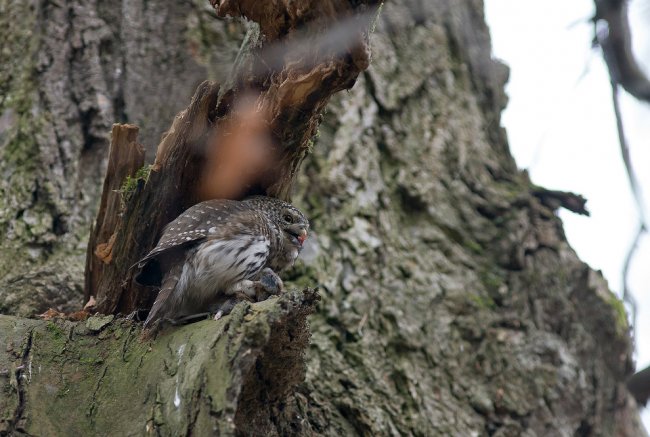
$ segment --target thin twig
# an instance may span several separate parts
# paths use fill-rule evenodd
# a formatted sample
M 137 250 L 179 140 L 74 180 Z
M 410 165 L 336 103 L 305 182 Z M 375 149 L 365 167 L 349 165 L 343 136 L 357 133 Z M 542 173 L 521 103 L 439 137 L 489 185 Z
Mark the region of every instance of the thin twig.
M 618 133 L 620 149 L 630 186 L 638 213 L 639 219 L 638 230 L 632 244 L 628 250 L 623 269 L 623 299 L 630 307 L 632 314 L 632 332 L 633 340 L 635 339 L 637 306 L 629 288 L 629 283 L 628 278 L 630 266 L 633 259 L 640 239 L 647 229 L 647 224 L 644 206 L 637 177 L 631 162 L 630 153 L 625 134 L 619 102 L 619 98 L 618 94 L 619 88 L 613 77 L 610 76 L 611 80 L 613 105 Z

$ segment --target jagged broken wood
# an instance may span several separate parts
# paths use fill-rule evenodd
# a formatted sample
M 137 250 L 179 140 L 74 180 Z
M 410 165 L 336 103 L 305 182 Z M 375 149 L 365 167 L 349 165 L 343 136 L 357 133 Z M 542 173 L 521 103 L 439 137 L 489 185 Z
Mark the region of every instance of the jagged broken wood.
M 109 235 L 113 237 L 109 262 L 102 266 L 102 276 L 86 274 L 85 296 L 86 302 L 94 293 L 97 311 L 105 314 L 130 312 L 151 306 L 153 294 L 134 283 L 133 265 L 154 246 L 162 228 L 184 210 L 198 201 L 217 196 L 220 179 L 213 176 L 225 167 L 219 152 L 218 135 L 228 135 L 240 100 L 251 99 L 269 135 L 270 164 L 258 172 L 232 197 L 237 198 L 247 194 L 258 193 L 287 199 L 299 165 L 307 154 L 319 123 L 321 111 L 335 92 L 352 87 L 358 75 L 369 66 L 368 28 L 376 14 L 377 1 L 323 0 L 319 1 L 306 0 L 299 2 L 282 2 L 264 3 L 241 1 L 212 2 L 219 15 L 243 16 L 258 24 L 249 32 L 231 77 L 222 87 L 207 81 L 199 86 L 189 107 L 180 113 L 158 147 L 156 159 L 150 173 L 134 185 L 118 225 Z M 323 32 L 340 22 L 344 23 L 348 38 L 343 45 L 323 44 L 317 40 Z M 99 245 L 110 242 L 105 238 L 101 241 L 92 241 L 87 253 L 89 257 L 97 256 Z M 268 48 L 283 61 L 269 67 L 265 53 Z M 94 266 L 98 260 L 88 260 L 87 265 Z M 306 43 L 296 46 L 296 38 Z M 302 51 L 296 47 L 311 47 Z
M 130 273 L 130 267 L 154 245 L 160 230 L 183 210 L 196 201 L 191 196 L 195 176 L 200 167 L 200 154 L 195 153 L 198 146 L 208 132 L 210 110 L 215 105 L 219 86 L 204 81 L 196 92 L 189 107 L 176 117 L 172 126 L 159 147 L 167 150 L 167 159 L 134 183 L 125 205 L 112 249 L 114 255 L 108 264 L 103 267 L 103 274 L 92 283 L 86 284 L 86 301 L 90 297 L 91 291 L 95 293 L 96 307 L 99 312 L 107 314 L 118 312 L 129 313 L 137 308 L 147 306 L 150 299 L 150 293 L 133 283 Z M 95 256 L 96 248 L 89 248 L 87 256 Z
M 85 282 L 86 287 L 91 287 L 99 282 L 104 273 L 105 266 L 111 263 L 113 256 L 113 246 L 117 236 L 116 231 L 120 225 L 124 190 L 130 188 L 125 186 L 125 181 L 136 176 L 137 171 L 143 167 L 145 155 L 144 148 L 137 141 L 138 129 L 135 125 L 123 124 L 113 124 L 108 163 L 98 215 L 89 238 L 88 251 L 86 259 Z M 85 289 L 86 296 L 92 296 L 96 294 L 93 288 Z

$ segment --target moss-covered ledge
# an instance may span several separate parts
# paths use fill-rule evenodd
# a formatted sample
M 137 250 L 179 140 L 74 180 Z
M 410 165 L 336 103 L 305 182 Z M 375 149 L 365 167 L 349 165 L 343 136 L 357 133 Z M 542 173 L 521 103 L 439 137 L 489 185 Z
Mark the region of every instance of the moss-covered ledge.
M 310 339 L 306 318 L 313 311 L 318 295 L 314 290 L 288 292 L 280 297 L 254 304 L 240 303 L 231 314 L 218 321 L 208 320 L 163 331 L 155 340 L 144 340 L 139 324 L 109 316 L 95 316 L 83 322 L 47 321 L 0 316 L 0 434 L 25 433 L 32 435 L 186 435 L 191 428 L 193 435 L 224 435 L 247 434 L 275 435 L 284 433 L 274 423 L 292 423 L 291 408 L 286 408 L 296 385 L 304 379 L 304 352 Z

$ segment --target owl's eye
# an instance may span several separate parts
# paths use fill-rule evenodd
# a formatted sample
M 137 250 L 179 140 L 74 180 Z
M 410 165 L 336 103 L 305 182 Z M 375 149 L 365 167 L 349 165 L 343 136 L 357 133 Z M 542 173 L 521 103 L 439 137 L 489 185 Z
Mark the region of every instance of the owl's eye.
M 288 223 L 291 224 L 293 223 L 293 217 L 291 215 L 287 214 L 286 213 L 283 217 L 283 220 Z

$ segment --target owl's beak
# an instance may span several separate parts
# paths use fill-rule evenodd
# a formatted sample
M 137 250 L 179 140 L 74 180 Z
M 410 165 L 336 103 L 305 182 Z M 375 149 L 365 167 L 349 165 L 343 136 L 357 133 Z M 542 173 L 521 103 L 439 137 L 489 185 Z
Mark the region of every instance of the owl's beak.
M 301 246 L 302 246 L 304 242 L 307 238 L 307 230 L 303 228 L 304 229 L 301 229 L 297 237 L 298 240 Z
M 297 224 L 286 230 L 291 236 L 294 240 L 294 244 L 298 244 L 301 248 L 307 237 L 307 227 L 301 224 Z

